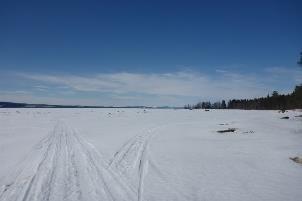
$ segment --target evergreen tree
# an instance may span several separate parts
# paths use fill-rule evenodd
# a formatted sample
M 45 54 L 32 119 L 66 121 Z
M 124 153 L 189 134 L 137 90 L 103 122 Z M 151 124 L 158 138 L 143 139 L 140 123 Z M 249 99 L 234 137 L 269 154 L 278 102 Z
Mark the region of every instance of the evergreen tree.
M 222 100 L 221 105 L 221 109 L 226 109 L 226 104 L 225 100 Z
M 273 97 L 278 97 L 278 95 L 279 95 L 277 91 L 273 91 L 272 96 Z

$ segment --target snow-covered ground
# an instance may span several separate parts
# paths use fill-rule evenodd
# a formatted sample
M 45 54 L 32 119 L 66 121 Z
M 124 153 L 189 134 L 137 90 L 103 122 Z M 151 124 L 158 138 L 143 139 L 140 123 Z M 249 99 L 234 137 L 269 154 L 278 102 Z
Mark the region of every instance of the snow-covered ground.
M 182 200 L 225 201 L 256 201 L 297 201 L 302 200 L 302 164 L 294 163 L 289 157 L 302 156 L 302 117 L 297 117 L 302 112 L 290 111 L 284 114 L 273 111 L 212 110 L 208 112 L 201 110 L 178 110 L 108 109 L 0 109 L 0 201 L 54 201 L 75 200 L 90 201 L 98 200 L 153 201 Z M 217 133 L 217 130 L 236 128 L 235 133 Z M 289 116 L 289 119 L 279 119 L 284 116 Z

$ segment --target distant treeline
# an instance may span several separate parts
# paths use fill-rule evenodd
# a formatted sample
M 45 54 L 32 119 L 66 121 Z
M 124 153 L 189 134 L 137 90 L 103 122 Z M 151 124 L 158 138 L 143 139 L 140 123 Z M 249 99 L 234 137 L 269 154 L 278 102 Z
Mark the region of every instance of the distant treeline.
M 276 91 L 273 92 L 271 96 L 269 95 L 266 97 L 251 99 L 233 99 L 229 101 L 227 105 L 223 99 L 221 102 L 210 103 L 212 102 L 200 102 L 195 105 L 187 105 L 183 108 L 188 109 L 230 109 L 263 110 L 282 110 L 302 108 L 302 85 L 298 86 L 296 86 L 294 91 L 290 94 L 286 95 L 281 95 Z
M 190 104 L 184 106 L 185 109 L 226 109 L 227 107 L 225 100 L 220 101 L 222 102 L 216 102 L 212 103 L 208 101 L 209 102 L 200 102 L 194 105 L 190 105 Z

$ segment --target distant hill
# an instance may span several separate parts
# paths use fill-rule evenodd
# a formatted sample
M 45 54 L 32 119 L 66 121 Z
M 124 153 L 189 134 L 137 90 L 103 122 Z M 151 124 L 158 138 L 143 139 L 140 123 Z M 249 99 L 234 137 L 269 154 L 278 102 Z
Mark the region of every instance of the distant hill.
M 28 104 L 23 103 L 19 103 L 5 102 L 0 102 L 0 108 L 21 108 L 26 106 Z

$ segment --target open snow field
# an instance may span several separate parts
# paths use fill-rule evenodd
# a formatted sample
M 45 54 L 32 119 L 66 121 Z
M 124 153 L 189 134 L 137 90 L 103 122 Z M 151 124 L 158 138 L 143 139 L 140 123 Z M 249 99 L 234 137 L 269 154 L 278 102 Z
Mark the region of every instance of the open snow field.
M 207 201 L 302 201 L 302 164 L 293 162 L 289 157 L 302 156 L 302 117 L 296 117 L 302 113 L 292 111 L 282 114 L 274 111 L 213 110 L 209 112 L 201 110 L 178 110 L 108 109 L 0 109 L 0 201 L 93 201 L 97 200 L 124 201 L 182 201 L 186 200 Z M 235 133 L 217 133 L 216 131 L 236 127 Z M 279 119 L 284 116 L 289 116 L 289 119 Z

